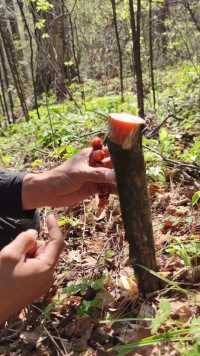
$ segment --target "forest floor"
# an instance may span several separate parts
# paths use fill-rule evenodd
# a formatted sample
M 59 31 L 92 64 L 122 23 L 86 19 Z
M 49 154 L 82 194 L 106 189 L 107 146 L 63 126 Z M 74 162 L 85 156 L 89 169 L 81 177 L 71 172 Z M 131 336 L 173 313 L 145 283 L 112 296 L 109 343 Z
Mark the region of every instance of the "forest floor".
M 199 173 L 179 165 L 160 161 L 150 154 L 146 157 L 147 163 L 148 185 L 152 208 L 152 213 L 157 259 L 160 271 L 157 275 L 165 284 L 162 290 L 143 298 L 139 295 L 137 285 L 129 258 L 128 245 L 124 238 L 124 231 L 117 196 L 110 196 L 108 205 L 100 211 L 98 207 L 98 196 L 83 202 L 79 207 L 71 209 L 41 209 L 41 238 L 47 239 L 46 216 L 53 210 L 65 237 L 65 248 L 56 271 L 54 284 L 48 295 L 22 311 L 20 315 L 8 323 L 5 328 L 0 330 L 0 355 L 39 355 L 43 356 L 66 355 L 136 355 L 151 356 L 168 355 L 172 356 L 185 355 L 193 356 L 200 355 L 200 271 L 199 267 L 200 251 L 200 213 L 198 203 L 194 205 L 191 200 L 195 192 L 199 191 Z M 70 130 L 75 130 L 76 134 L 67 131 L 67 146 L 62 142 L 47 153 L 48 144 L 52 134 L 47 117 L 42 125 L 33 118 L 31 123 L 19 123 L 1 135 L 0 144 L 1 161 L 10 168 L 14 159 L 16 168 L 24 168 L 39 171 L 50 168 L 77 151 L 71 142 L 80 142 L 79 124 L 72 111 L 73 126 Z M 194 125 L 180 133 L 179 120 L 172 136 L 163 130 L 159 138 L 162 148 L 160 152 L 169 158 L 174 151 L 183 152 L 185 147 L 189 145 L 186 159 L 190 159 L 191 155 L 199 154 L 198 147 L 194 150 L 196 139 Z M 52 105 L 50 109 L 54 120 L 54 139 L 59 138 L 68 122 L 60 122 L 60 111 L 65 115 L 63 105 L 60 110 Z M 88 113 L 84 121 L 82 146 L 86 145 L 96 129 L 103 132 L 101 123 L 95 126 Z M 119 110 L 118 101 L 112 98 L 99 98 L 96 107 L 107 105 L 108 111 Z M 38 144 L 32 153 L 36 133 Z M 154 139 L 152 143 L 154 150 L 156 144 Z M 26 147 L 26 155 L 21 147 Z M 42 141 L 44 146 L 38 146 Z M 129 110 L 129 106 L 122 109 Z
M 181 355 L 186 354 L 184 343 L 188 327 L 191 327 L 191 320 L 198 317 L 200 310 L 200 302 L 199 271 L 193 276 L 192 267 L 198 265 L 200 238 L 199 211 L 191 207 L 191 196 L 194 189 L 192 185 L 186 185 L 182 182 L 177 182 L 172 179 L 165 185 L 150 183 L 149 188 L 152 204 L 152 210 L 157 257 L 161 278 L 165 278 L 169 281 L 164 289 L 155 294 L 143 299 L 139 297 L 137 286 L 128 256 L 128 246 L 124 239 L 124 234 L 117 196 L 111 196 L 107 207 L 99 213 L 97 197 L 87 201 L 78 207 L 68 210 L 58 209 L 54 211 L 66 237 L 64 250 L 56 273 L 54 286 L 48 295 L 42 300 L 24 310 L 16 320 L 9 322 L 6 328 L 0 331 L 0 355 L 115 355 Z M 48 208 L 40 212 L 43 218 L 42 237 L 46 236 L 45 218 L 48 213 Z M 147 346 L 137 348 L 137 341 L 146 340 Z M 181 330 L 176 341 L 172 335 L 166 333 Z M 122 347 L 128 342 L 134 343 L 129 350 Z M 150 335 L 158 336 L 154 341 Z M 162 334 L 164 338 L 158 342 Z M 199 327 L 195 334 L 200 333 Z

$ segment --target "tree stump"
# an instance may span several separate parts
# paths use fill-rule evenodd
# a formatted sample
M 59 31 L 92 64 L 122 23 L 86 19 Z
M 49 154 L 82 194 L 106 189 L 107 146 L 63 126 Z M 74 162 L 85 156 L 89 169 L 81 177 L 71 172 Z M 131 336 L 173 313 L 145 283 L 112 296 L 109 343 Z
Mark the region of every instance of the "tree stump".
M 144 159 L 142 147 L 142 140 L 141 125 L 144 124 L 144 120 L 126 113 L 121 114 L 110 114 L 109 119 L 110 129 L 108 139 L 108 145 L 112 160 L 115 172 L 122 216 L 125 229 L 125 236 L 129 243 L 129 251 L 130 259 L 133 265 L 138 284 L 139 291 L 144 295 L 160 289 L 160 280 L 140 266 L 144 266 L 152 270 L 157 271 L 158 269 L 156 261 L 153 234 L 151 212 L 148 194 Z

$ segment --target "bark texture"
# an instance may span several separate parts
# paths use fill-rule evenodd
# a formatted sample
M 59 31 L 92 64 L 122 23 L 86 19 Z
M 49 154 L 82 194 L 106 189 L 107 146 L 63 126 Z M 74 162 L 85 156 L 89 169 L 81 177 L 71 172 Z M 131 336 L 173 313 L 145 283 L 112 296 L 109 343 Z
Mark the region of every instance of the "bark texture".
M 108 143 L 116 175 L 117 184 L 123 221 L 125 229 L 125 235 L 130 247 L 130 258 L 133 263 L 133 265 L 138 282 L 140 292 L 144 295 L 159 289 L 160 287 L 160 283 L 159 279 L 155 277 L 147 271 L 140 267 L 140 265 L 156 271 L 158 270 L 156 262 L 155 253 L 150 205 L 148 195 L 144 160 L 141 142 L 141 136 L 139 132 L 134 138 L 132 147 L 129 149 L 124 149 L 119 145 L 112 142 L 109 138 Z
M 133 48 L 133 54 L 134 72 L 136 80 L 137 101 L 138 105 L 138 112 L 140 117 L 144 118 L 145 115 L 144 110 L 144 97 L 143 76 L 142 72 L 141 51 L 140 37 L 141 27 L 141 0 L 137 0 L 137 9 L 136 14 L 135 16 L 133 0 L 129 0 L 130 23 L 131 27 L 132 38 Z

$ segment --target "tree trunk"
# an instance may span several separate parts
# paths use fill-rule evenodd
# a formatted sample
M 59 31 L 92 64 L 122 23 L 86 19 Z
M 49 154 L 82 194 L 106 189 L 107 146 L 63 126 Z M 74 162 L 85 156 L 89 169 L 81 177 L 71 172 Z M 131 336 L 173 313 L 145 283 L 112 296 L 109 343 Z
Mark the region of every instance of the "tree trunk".
M 5 89 L 2 75 L 1 66 L 0 69 L 0 82 L 1 90 L 3 101 L 3 105 L 7 118 L 8 124 L 12 123 L 11 122 L 9 112 L 8 106 L 7 102 Z
M 9 89 L 9 77 L 7 69 L 6 62 L 4 54 L 4 52 L 3 47 L 1 42 L 0 45 L 0 58 L 2 66 L 2 70 L 5 84 L 6 88 L 6 92 L 8 96 L 10 107 L 10 111 L 12 115 L 12 120 L 14 123 L 15 119 L 14 110 L 14 105 L 12 95 Z
M 37 58 L 36 81 L 36 89 L 38 94 L 42 94 L 43 91 L 48 92 L 49 88 L 54 88 L 56 92 L 58 101 L 65 99 L 68 92 L 65 83 L 65 41 L 64 18 L 62 2 L 61 0 L 53 0 L 50 2 L 53 6 L 53 9 L 51 9 L 51 12 L 45 14 L 45 18 L 46 22 L 45 27 L 45 31 L 48 35 L 48 38 L 43 38 L 41 30 L 35 29 L 35 33 L 37 45 Z M 32 1 L 31 6 L 31 10 L 33 18 L 35 25 L 39 17 L 39 15 L 36 10 L 35 4 Z
M 162 57 L 165 58 L 166 58 L 167 54 L 167 46 L 168 42 L 167 37 L 167 30 L 166 26 L 165 21 L 169 13 L 168 2 L 168 0 L 164 0 L 163 4 L 162 2 L 161 8 L 157 11 L 157 20 L 158 18 L 157 27 L 157 31 L 159 35 L 160 45 L 161 45 L 160 52 L 162 53 Z
M 29 118 L 28 110 L 26 105 L 24 89 L 22 81 L 20 77 L 19 71 L 17 65 L 17 60 L 15 52 L 15 48 L 8 28 L 6 24 L 1 22 L 0 23 L 0 32 L 1 38 L 3 42 L 4 47 L 10 69 L 13 79 L 14 85 L 16 89 L 24 115 L 26 120 L 30 119 Z
M 33 41 L 32 36 L 26 17 L 24 11 L 23 4 L 22 0 L 17 0 L 17 2 L 20 12 L 22 18 L 24 23 L 24 26 L 27 32 L 29 40 L 30 48 L 30 62 L 32 79 L 33 91 L 35 104 L 35 108 L 37 113 L 38 119 L 40 119 L 40 115 L 39 113 L 37 96 L 35 80 L 34 69 L 34 60 Z
M 133 0 L 129 0 L 130 22 L 132 34 L 133 52 L 133 58 L 134 68 L 136 79 L 137 100 L 138 106 L 138 112 L 140 117 L 144 118 L 144 93 L 143 84 L 142 65 L 141 61 L 140 44 L 140 33 L 141 11 L 141 0 L 137 0 L 137 6 L 136 21 L 135 19 L 135 15 L 134 11 Z
M 25 29 L 24 28 L 24 23 L 20 13 L 19 7 L 18 6 L 16 0 L 13 1 L 14 8 L 16 15 L 18 27 L 19 37 L 22 44 L 22 48 L 24 61 L 24 66 L 26 74 L 26 77 L 29 82 L 31 82 L 32 78 L 30 64 L 30 60 L 29 49 L 27 45 L 28 43 Z M 29 22 L 29 14 L 27 10 L 27 6 L 25 2 L 23 2 L 24 12 L 27 19 L 27 22 Z
M 154 71 L 154 59 L 153 44 L 152 27 L 152 20 L 153 22 L 152 15 L 152 0 L 149 0 L 149 50 L 150 68 L 150 75 L 152 92 L 153 102 L 154 112 L 156 108 L 156 97 L 155 88 Z
M 62 10 L 62 2 L 55 0 L 53 1 L 54 9 L 54 14 L 52 15 L 48 14 L 49 39 L 50 39 L 49 47 L 49 51 L 51 60 L 51 67 L 54 69 L 53 78 L 55 90 L 56 90 L 57 100 L 60 101 L 66 98 L 67 92 L 65 86 L 65 72 L 64 61 L 65 63 L 64 56 L 65 56 L 64 41 L 65 34 L 64 33 L 64 16 Z
M 183 3 L 185 7 L 189 13 L 190 16 L 193 22 L 193 23 L 198 31 L 200 32 L 200 22 L 199 24 L 198 20 L 195 15 L 195 11 L 193 11 L 191 6 L 188 0 L 184 0 Z
M 142 147 L 142 140 L 141 129 L 138 127 L 132 131 L 133 135 L 129 137 L 128 144 L 124 145 L 112 132 L 112 126 L 108 141 L 108 145 L 112 160 L 116 176 L 117 185 L 123 221 L 125 229 L 125 234 L 126 238 L 129 243 L 129 253 L 135 272 L 138 282 L 139 291 L 144 295 L 159 289 L 160 287 L 160 280 L 154 276 L 142 267 L 143 266 L 148 269 L 156 271 L 158 270 L 155 256 L 155 250 L 153 237 L 152 220 L 147 188 L 144 159 Z M 121 128 L 118 132 L 122 132 Z
M 15 44 L 15 49 L 18 61 L 20 64 L 21 74 L 23 78 L 27 81 L 29 78 L 27 74 L 27 65 L 23 63 L 25 62 L 24 52 L 23 48 L 24 44 L 21 37 L 19 27 L 19 20 L 16 13 L 15 1 L 13 0 L 6 0 L 6 9 L 8 13 L 9 17 L 9 23 L 12 37 L 17 46 Z
M 111 0 L 112 5 L 113 17 L 114 24 L 116 37 L 118 52 L 119 60 L 120 74 L 120 78 L 121 96 L 121 101 L 124 102 L 124 92 L 123 75 L 123 62 L 121 46 L 120 41 L 118 28 L 117 19 L 116 6 L 116 2 L 115 0 Z
M 80 67 L 79 69 L 80 60 L 77 54 L 76 44 L 75 39 L 74 26 L 75 26 L 73 22 L 71 13 L 70 12 L 67 8 L 68 7 L 64 6 L 67 12 L 69 20 L 70 33 L 72 50 L 74 62 L 75 62 L 75 66 L 73 65 L 69 67 L 70 71 L 70 78 L 72 79 L 76 76 L 78 77 L 78 81 L 80 85 L 81 92 L 82 98 L 83 103 L 85 103 L 85 95 L 83 83 L 82 78 L 81 80 Z M 68 57 L 70 54 L 71 53 L 68 53 Z M 69 49 L 69 44 L 68 46 Z M 67 49 L 67 46 L 65 46 L 66 47 Z
M 4 116 L 6 116 L 6 112 L 4 104 L 4 101 L 2 96 L 0 93 L 0 102 L 2 114 Z M 1 124 L 2 126 L 2 121 Z

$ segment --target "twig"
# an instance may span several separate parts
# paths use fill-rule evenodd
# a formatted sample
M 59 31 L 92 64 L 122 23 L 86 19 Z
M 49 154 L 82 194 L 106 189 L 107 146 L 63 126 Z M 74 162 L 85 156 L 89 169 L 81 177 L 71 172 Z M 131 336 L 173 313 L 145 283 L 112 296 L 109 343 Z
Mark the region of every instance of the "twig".
M 83 202 L 84 219 L 83 223 L 82 236 L 82 248 L 81 246 L 82 250 L 82 254 L 83 253 L 84 247 L 84 241 L 85 237 L 86 225 L 87 220 L 86 209 L 84 201 Z
M 43 327 L 46 333 L 56 348 L 59 354 L 63 356 L 67 355 L 64 353 L 66 352 L 63 352 L 60 348 L 58 344 L 55 340 L 55 337 L 52 335 L 51 334 L 45 326 L 43 324 Z
M 9 331 L 13 331 L 14 332 L 10 335 L 5 336 L 1 336 L 1 344 L 5 342 L 7 342 L 11 341 L 16 338 L 19 338 L 20 333 L 22 332 L 24 328 L 24 324 L 18 329 L 20 330 L 9 329 L 11 328 L 5 328 Z
M 146 149 L 147 149 L 152 152 L 159 156 L 162 160 L 170 164 L 184 168 L 188 169 L 195 170 L 200 173 L 200 166 L 195 165 L 187 163 L 183 163 L 183 162 L 170 159 L 167 158 L 160 153 L 154 149 L 145 145 L 142 146 Z
M 41 153 L 48 156 L 50 152 L 36 148 L 33 148 L 34 151 Z
M 106 133 L 107 132 L 103 130 L 100 130 L 96 131 L 92 131 L 85 134 L 79 136 L 78 139 L 80 143 L 80 139 L 85 137 L 90 136 L 97 135 L 102 133 Z M 69 139 L 68 144 L 77 140 L 74 138 L 70 140 Z
M 198 189 L 200 189 L 200 185 L 191 175 L 186 172 L 182 172 L 183 176 L 191 181 L 192 179 L 194 186 Z
M 96 114 L 102 117 L 102 119 L 104 119 L 105 120 L 108 116 L 108 114 L 104 114 L 100 112 L 93 110 L 88 110 L 87 108 L 86 112 L 91 112 Z
M 102 249 L 97 257 L 97 259 L 94 267 L 93 268 L 91 275 L 91 278 L 93 278 L 95 273 L 95 271 L 101 258 L 104 254 L 106 250 L 109 245 L 109 244 L 112 239 L 112 237 L 110 237 L 105 243 Z
M 172 113 L 169 113 L 158 126 L 157 126 L 150 132 L 146 134 L 145 133 L 147 130 L 146 126 L 143 131 L 143 134 L 145 134 L 145 137 L 149 139 L 155 136 L 156 136 L 156 135 L 159 131 L 161 127 L 165 124 L 168 119 L 173 117 L 174 119 L 175 117 L 176 116 Z

